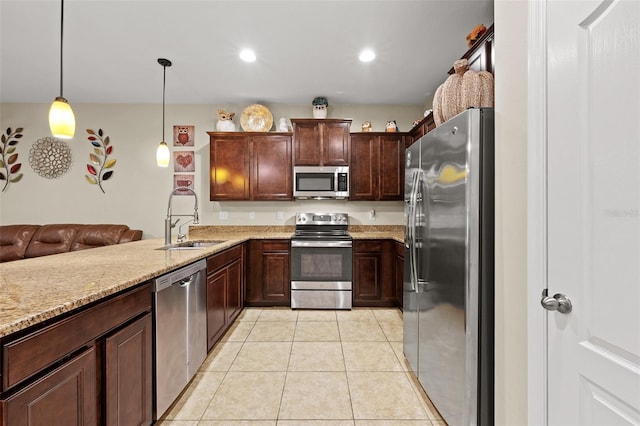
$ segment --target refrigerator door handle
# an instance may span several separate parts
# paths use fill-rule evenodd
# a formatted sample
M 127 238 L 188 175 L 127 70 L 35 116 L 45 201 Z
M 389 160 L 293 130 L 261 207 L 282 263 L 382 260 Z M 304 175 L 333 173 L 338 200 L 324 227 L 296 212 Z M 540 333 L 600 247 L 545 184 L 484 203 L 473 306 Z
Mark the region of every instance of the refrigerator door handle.
M 415 261 L 414 247 L 415 243 L 415 224 L 416 196 L 417 191 L 416 184 L 418 176 L 418 171 L 414 171 L 411 177 L 411 183 L 408 204 L 408 209 L 405 245 L 409 252 L 409 264 L 410 276 L 411 292 L 414 292 L 416 288 L 416 277 L 414 273 L 415 269 L 414 267 Z
M 411 265 L 410 263 L 412 277 L 411 281 L 412 287 L 411 291 L 419 292 L 418 279 L 417 251 L 416 237 L 415 239 L 416 232 L 418 209 L 418 196 L 420 191 L 421 181 L 421 172 L 417 171 L 414 176 L 413 182 L 412 201 L 412 220 L 413 222 L 411 228 L 412 235 L 410 253 Z

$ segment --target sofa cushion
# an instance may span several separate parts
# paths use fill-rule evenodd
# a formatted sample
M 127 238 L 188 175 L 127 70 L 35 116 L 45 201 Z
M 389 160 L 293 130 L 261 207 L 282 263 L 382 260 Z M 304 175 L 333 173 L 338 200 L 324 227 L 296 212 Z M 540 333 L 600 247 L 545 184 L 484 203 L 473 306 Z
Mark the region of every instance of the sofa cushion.
M 24 256 L 28 258 L 67 252 L 69 251 L 79 229 L 79 225 L 73 224 L 52 224 L 48 225 L 42 225 L 36 232 L 31 241 Z
M 71 246 L 70 251 L 74 251 L 103 246 L 117 244 L 121 241 L 122 235 L 130 228 L 124 225 L 94 224 L 96 225 L 81 225 Z
M 14 260 L 23 259 L 28 246 L 33 236 L 40 226 L 38 225 L 7 225 L 0 227 L 0 262 L 10 261 Z

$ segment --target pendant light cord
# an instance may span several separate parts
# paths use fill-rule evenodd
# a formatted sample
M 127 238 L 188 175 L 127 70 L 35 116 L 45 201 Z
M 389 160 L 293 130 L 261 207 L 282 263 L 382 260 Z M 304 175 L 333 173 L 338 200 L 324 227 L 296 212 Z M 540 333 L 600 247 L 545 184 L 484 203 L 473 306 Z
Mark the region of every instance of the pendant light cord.
M 165 101 L 166 81 L 166 65 L 163 65 L 163 101 L 162 99 L 163 107 L 162 113 L 163 117 L 162 135 L 162 141 L 165 142 Z
M 60 35 L 60 97 L 63 98 L 63 32 L 64 24 L 63 26 L 64 18 L 64 0 L 61 0 L 61 21 L 60 19 L 61 24 Z

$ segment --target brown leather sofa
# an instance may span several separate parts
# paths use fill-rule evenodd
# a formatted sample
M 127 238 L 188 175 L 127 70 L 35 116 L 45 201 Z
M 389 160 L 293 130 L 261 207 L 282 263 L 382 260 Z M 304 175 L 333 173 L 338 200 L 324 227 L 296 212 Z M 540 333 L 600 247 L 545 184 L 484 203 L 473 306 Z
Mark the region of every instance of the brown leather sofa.
M 125 243 L 142 239 L 143 231 L 130 229 L 127 225 L 111 224 L 49 224 L 47 225 L 6 225 L 0 226 L 0 262 L 3 262 L 80 250 L 109 245 Z

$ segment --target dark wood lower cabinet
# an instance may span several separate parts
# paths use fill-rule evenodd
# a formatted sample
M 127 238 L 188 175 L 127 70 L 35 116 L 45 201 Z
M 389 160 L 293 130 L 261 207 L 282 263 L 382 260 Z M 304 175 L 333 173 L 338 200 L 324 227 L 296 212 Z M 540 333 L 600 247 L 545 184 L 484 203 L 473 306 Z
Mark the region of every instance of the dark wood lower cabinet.
M 0 391 L 0 426 L 71 425 L 150 425 L 152 420 L 152 352 L 151 289 L 150 283 L 149 282 L 40 327 L 35 327 L 25 335 L 19 334 L 2 338 L 2 379 Z
M 149 313 L 105 339 L 105 422 L 107 426 L 147 425 L 152 423 L 152 317 Z
M 396 284 L 396 278 L 393 268 L 394 241 L 390 240 L 354 240 L 353 267 L 353 307 L 391 307 L 398 306 Z
M 208 274 L 207 281 L 207 323 L 208 349 L 211 349 L 226 329 L 225 298 L 227 275 L 226 270 L 223 269 L 213 274 Z
M 8 426 L 46 426 L 91 425 L 97 424 L 96 374 L 96 354 L 95 347 L 91 346 L 40 379 L 29 385 L 1 402 L 2 424 Z
M 243 307 L 244 259 L 244 245 L 239 245 L 209 257 L 207 261 L 207 325 L 208 349 L 211 349 L 240 313 Z
M 404 270 L 398 255 L 397 241 L 386 240 L 354 240 L 353 245 L 353 307 L 402 307 L 402 285 Z
M 404 252 L 405 248 L 403 243 L 394 242 L 394 251 L 393 268 L 395 280 L 396 300 L 398 308 L 403 308 L 403 300 L 404 278 Z
M 290 240 L 251 240 L 249 246 L 248 276 L 245 302 L 246 306 L 290 306 L 291 301 L 290 290 Z

